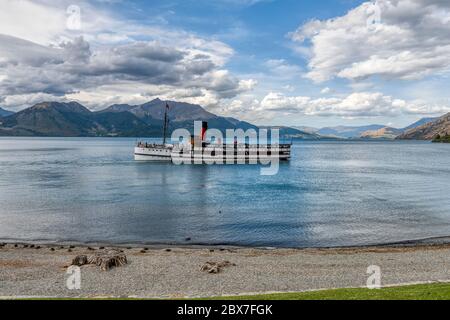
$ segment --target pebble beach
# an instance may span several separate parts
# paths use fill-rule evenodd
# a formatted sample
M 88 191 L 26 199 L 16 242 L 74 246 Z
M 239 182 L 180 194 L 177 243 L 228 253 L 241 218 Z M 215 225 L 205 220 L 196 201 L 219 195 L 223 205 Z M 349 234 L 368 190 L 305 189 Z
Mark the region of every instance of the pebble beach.
M 348 248 L 312 249 L 279 249 L 196 247 L 115 247 L 126 255 L 129 264 L 103 272 L 95 265 L 81 266 L 80 289 L 69 290 L 67 286 L 67 269 L 77 255 L 86 255 L 115 248 L 101 246 L 93 247 L 69 245 L 8 244 L 0 245 L 0 297 L 5 298 L 187 298 L 278 292 L 295 292 L 333 288 L 362 287 L 366 286 L 368 275 L 367 268 L 373 265 L 380 266 L 382 286 L 434 282 L 450 282 L 450 244 L 417 244 Z M 205 273 L 205 263 L 226 263 L 219 273 Z

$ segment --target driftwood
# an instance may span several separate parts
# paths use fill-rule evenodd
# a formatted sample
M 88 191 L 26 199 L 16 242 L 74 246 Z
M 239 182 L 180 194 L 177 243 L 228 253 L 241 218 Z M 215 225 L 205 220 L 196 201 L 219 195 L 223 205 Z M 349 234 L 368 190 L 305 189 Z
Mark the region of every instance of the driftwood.
M 91 264 L 98 266 L 102 271 L 106 271 L 114 267 L 119 267 L 124 265 L 128 263 L 126 256 L 123 252 L 116 250 L 107 250 L 109 251 L 97 252 L 91 256 L 82 255 L 75 257 L 72 262 L 72 265 L 80 266 L 84 265 Z
M 88 264 L 88 257 L 85 255 L 80 255 L 76 257 L 72 260 L 72 265 L 75 266 L 82 266 Z
M 201 271 L 205 272 L 210 273 L 216 274 L 222 271 L 223 268 L 232 266 L 236 266 L 237 265 L 228 261 L 223 261 L 223 262 L 216 263 L 218 262 L 207 262 L 201 267 Z

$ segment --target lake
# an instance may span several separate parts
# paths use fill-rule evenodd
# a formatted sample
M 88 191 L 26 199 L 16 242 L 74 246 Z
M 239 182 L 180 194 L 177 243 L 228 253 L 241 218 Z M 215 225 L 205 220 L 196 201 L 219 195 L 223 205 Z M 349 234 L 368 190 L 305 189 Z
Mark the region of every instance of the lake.
M 274 176 L 261 176 L 259 166 L 238 166 L 176 165 L 156 163 L 140 163 L 133 160 L 134 139 L 108 138 L 0 138 L 0 239 L 12 241 L 57 241 L 151 244 L 223 244 L 249 246 L 294 247 L 315 247 L 377 244 L 450 235 L 450 145 L 422 142 L 295 142 L 292 151 L 292 161 L 281 165 L 279 173 Z

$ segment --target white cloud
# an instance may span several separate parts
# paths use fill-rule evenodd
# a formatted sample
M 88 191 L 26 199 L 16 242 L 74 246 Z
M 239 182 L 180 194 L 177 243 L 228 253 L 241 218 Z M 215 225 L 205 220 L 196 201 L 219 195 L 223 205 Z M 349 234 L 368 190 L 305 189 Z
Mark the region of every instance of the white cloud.
M 226 64 L 235 52 L 225 43 L 181 30 L 165 27 L 137 24 L 118 17 L 114 14 L 98 10 L 92 1 L 81 1 L 77 3 L 82 10 L 82 29 L 78 31 L 66 30 L 66 8 L 72 2 L 68 0 L 57 2 L 46 0 L 5 0 L 0 3 L 0 30 L 7 35 L 0 34 L 0 103 L 11 108 L 24 108 L 35 102 L 36 97 L 44 97 L 48 100 L 78 99 L 89 105 L 104 105 L 105 101 L 113 101 L 122 100 L 117 93 L 132 100 L 146 99 L 158 95 L 186 101 L 201 101 L 205 106 L 216 105 L 223 99 L 229 99 L 254 88 L 257 81 L 250 79 L 241 79 L 230 73 L 226 68 Z
M 278 92 L 269 92 L 260 102 L 256 100 L 246 102 L 239 100 L 229 104 L 228 109 L 234 111 L 239 111 L 243 114 L 259 115 L 266 119 L 270 119 L 275 115 L 300 115 L 330 117 L 355 118 L 363 118 L 387 116 L 397 116 L 409 114 L 420 115 L 438 115 L 450 111 L 450 105 L 446 104 L 429 104 L 423 101 L 407 101 L 391 97 L 378 92 L 365 92 L 353 93 L 343 97 L 319 98 L 314 98 L 306 96 L 288 96 Z
M 96 37 L 102 38 L 109 34 L 111 37 L 120 35 L 120 30 L 126 26 L 133 27 L 133 25 L 122 20 L 113 13 L 102 10 L 95 4 L 95 1 L 83 0 L 76 1 L 70 0 L 61 0 L 57 1 L 49 0 L 2 0 L 0 3 L 0 33 L 26 40 L 42 45 L 57 44 L 63 40 L 67 40 L 77 36 L 84 35 L 87 39 L 91 40 Z M 69 30 L 68 23 L 73 16 L 68 10 L 69 7 L 75 5 L 80 9 L 81 30 Z
M 321 94 L 327 94 L 331 92 L 331 89 L 328 87 L 326 87 L 321 90 Z
M 48 6 L 37 1 L 18 0 L 2 0 L 0 3 L 0 27 L 1 33 L 42 44 L 47 44 L 53 41 L 56 34 L 59 34 L 65 29 L 66 21 L 65 11 L 52 6 Z
M 290 36 L 296 43 L 304 43 L 307 39 L 311 44 L 311 57 L 309 61 L 310 72 L 306 76 L 316 82 L 326 81 L 336 77 L 348 79 L 363 79 L 373 76 L 381 76 L 386 78 L 405 79 L 419 79 L 429 75 L 449 72 L 450 65 L 450 6 L 448 1 L 434 0 L 378 0 L 377 2 L 381 10 L 381 22 L 374 28 L 367 28 L 367 20 L 371 18 L 370 6 L 374 6 L 370 2 L 366 2 L 350 11 L 344 16 L 322 21 L 313 20 L 303 25 Z

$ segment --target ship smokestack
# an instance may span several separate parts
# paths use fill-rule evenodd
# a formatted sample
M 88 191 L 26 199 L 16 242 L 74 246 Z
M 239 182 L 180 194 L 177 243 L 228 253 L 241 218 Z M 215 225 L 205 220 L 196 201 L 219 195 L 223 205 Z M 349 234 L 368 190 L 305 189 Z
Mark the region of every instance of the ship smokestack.
M 205 141 L 206 132 L 208 129 L 208 123 L 204 121 L 202 121 L 201 137 L 201 141 Z

